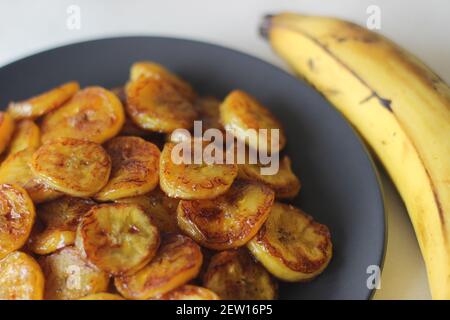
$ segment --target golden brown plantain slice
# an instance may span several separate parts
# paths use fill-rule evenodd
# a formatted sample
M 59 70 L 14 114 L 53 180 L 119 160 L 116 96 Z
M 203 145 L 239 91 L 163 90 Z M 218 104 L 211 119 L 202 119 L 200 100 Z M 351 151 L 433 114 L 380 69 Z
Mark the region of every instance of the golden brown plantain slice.
M 41 143 L 40 140 L 40 130 L 38 126 L 31 120 L 26 120 L 21 121 L 17 124 L 12 138 L 9 146 L 8 153 L 10 155 L 17 153 L 19 151 L 24 150 L 28 148 L 35 149 L 39 147 Z
M 147 61 L 141 61 L 133 64 L 130 71 L 130 80 L 134 81 L 141 77 L 145 77 L 152 78 L 158 80 L 162 79 L 166 81 L 183 96 L 190 101 L 194 101 L 196 95 L 193 89 L 190 84 L 173 73 L 168 70 L 163 66 L 159 64 L 153 62 Z
M 35 209 L 32 201 L 24 189 L 16 185 L 10 184 L 0 184 L 0 259 L 4 257 L 9 253 L 21 248 L 26 242 L 33 226 L 35 219 Z
M 227 131 L 231 132 L 239 139 L 246 142 L 249 146 L 257 150 L 277 152 L 285 146 L 286 140 L 283 128 L 280 123 L 268 109 L 263 106 L 254 98 L 248 94 L 239 90 L 234 90 L 225 99 L 220 106 L 221 121 Z M 271 129 L 279 129 L 278 146 L 272 149 L 272 142 Z M 259 135 L 247 136 L 247 129 L 256 130 Z M 260 129 L 268 129 L 266 136 Z
M 35 150 L 34 148 L 29 148 L 8 156 L 3 162 L 0 167 L 0 183 L 10 183 L 19 185 L 25 189 L 30 197 L 35 203 L 39 203 L 55 199 L 63 195 L 61 193 L 50 187 L 41 179 L 34 174 L 31 169 L 30 163 Z
M 108 287 L 109 277 L 105 272 L 99 270 L 90 264 L 83 258 L 76 248 L 70 246 L 62 249 L 47 256 L 42 256 L 38 261 L 41 266 L 45 276 L 45 298 L 53 300 L 69 300 L 78 299 L 85 296 L 106 291 Z
M 11 116 L 7 113 L 3 112 L 0 111 L 0 154 L 5 150 L 9 143 L 13 134 L 15 125 L 13 120 Z
M 134 122 L 143 129 L 165 133 L 169 133 L 179 128 L 184 128 L 188 129 L 192 127 L 197 114 L 191 102 L 184 97 L 167 81 L 163 79 L 159 79 L 141 77 L 128 84 L 126 88 L 127 102 L 126 106 L 128 113 Z
M 197 111 L 199 119 L 202 121 L 202 125 L 203 131 L 213 128 L 217 129 L 222 130 L 224 129 L 220 121 L 220 112 L 219 107 L 221 102 L 217 98 L 210 96 L 201 97 L 196 99 L 194 106 Z
M 177 221 L 177 208 L 179 201 L 178 199 L 170 198 L 158 188 L 148 194 L 135 197 L 123 198 L 116 201 L 120 203 L 133 203 L 139 205 L 144 208 L 146 213 L 150 216 L 160 232 L 171 233 L 179 232 Z
M 238 169 L 236 164 L 204 164 L 185 164 L 183 163 L 177 164 L 173 162 L 173 150 L 176 144 L 170 142 L 165 144 L 160 159 L 160 187 L 168 196 L 183 199 L 211 199 L 225 193 L 230 187 L 237 175 Z
M 102 143 L 116 135 L 121 130 L 125 117 L 122 104 L 115 94 L 101 87 L 89 87 L 80 91 L 69 101 L 61 107 L 45 116 L 41 124 L 42 142 L 45 143 L 60 137 L 83 139 L 98 143 Z
M 312 279 L 321 273 L 327 266 L 332 256 L 332 246 L 329 229 L 324 225 L 317 223 L 308 215 L 293 206 L 279 203 L 275 203 L 269 216 L 266 222 L 255 237 L 247 245 L 252 253 L 266 268 L 270 272 L 278 278 L 287 281 L 303 281 Z
M 79 83 L 72 81 L 50 90 L 27 100 L 20 102 L 11 102 L 8 107 L 8 112 L 15 120 L 26 119 L 33 119 L 43 115 L 61 106 L 73 96 L 79 89 Z
M 43 145 L 33 154 L 31 165 L 32 171 L 47 184 L 51 187 L 66 194 L 79 197 L 86 197 L 94 195 L 104 187 L 108 180 L 111 169 L 111 159 L 104 149 L 99 145 L 90 141 L 67 138 L 62 138 Z
M 146 193 L 152 190 L 158 185 L 159 179 L 159 165 L 160 151 L 157 146 L 138 137 L 130 137 L 116 137 L 109 141 L 105 147 L 112 161 L 112 167 L 110 179 L 106 185 L 100 192 L 95 195 L 95 199 L 101 201 L 110 201 L 126 197 L 138 196 Z
M 133 204 L 124 204 L 116 203 L 114 204 L 104 204 L 93 207 L 82 219 L 77 230 L 76 245 L 79 249 L 87 258 L 92 263 L 100 269 L 117 276 L 133 273 L 145 266 L 155 255 L 160 243 L 159 231 L 140 206 Z
M 200 269 L 202 262 L 202 255 L 200 247 L 193 241 L 189 238 L 182 235 L 172 234 L 164 237 L 160 248 L 157 254 L 149 264 L 133 275 L 115 278 L 115 285 L 118 291 L 125 297 L 131 299 L 147 299 L 164 294 L 186 283 L 196 277 Z
M 254 180 L 264 183 L 274 190 L 277 198 L 294 198 L 298 193 L 301 186 L 300 181 L 292 171 L 290 158 L 288 156 L 284 156 L 280 162 L 278 172 L 273 175 L 262 175 L 261 172 L 262 165 L 258 164 L 245 164 L 239 165 L 239 171 L 238 176 L 243 179 Z
M 125 300 L 124 298 L 119 295 L 105 292 L 106 293 L 100 293 L 92 294 L 81 298 L 78 300 Z
M 67 196 L 42 205 L 37 210 L 38 216 L 45 226 L 39 229 L 33 231 L 28 244 L 28 248 L 34 253 L 42 255 L 51 253 L 66 246 L 72 245 L 75 241 L 76 228 L 83 215 L 89 211 L 95 204 L 92 200 L 70 197 Z
M 187 284 L 169 292 L 158 297 L 157 300 L 220 300 L 219 296 L 215 293 L 209 289 L 198 286 L 192 285 Z
M 211 249 L 222 250 L 239 247 L 244 245 L 256 234 L 267 218 L 274 200 L 274 193 L 271 189 L 264 185 L 256 182 L 236 181 L 231 188 L 226 194 L 211 200 L 193 200 L 189 201 L 185 200 L 180 201 L 177 212 L 178 224 L 181 230 L 203 246 Z
M 17 251 L 9 254 L 4 258 L 0 260 L 0 300 L 42 300 L 44 291 L 44 277 L 41 269 L 38 263 L 30 256 L 22 252 Z
M 204 278 L 204 286 L 209 289 L 215 291 L 223 300 L 272 300 L 276 298 L 277 294 L 277 284 L 267 271 L 259 264 L 255 262 L 245 248 L 235 250 L 229 250 L 218 253 L 212 258 Z

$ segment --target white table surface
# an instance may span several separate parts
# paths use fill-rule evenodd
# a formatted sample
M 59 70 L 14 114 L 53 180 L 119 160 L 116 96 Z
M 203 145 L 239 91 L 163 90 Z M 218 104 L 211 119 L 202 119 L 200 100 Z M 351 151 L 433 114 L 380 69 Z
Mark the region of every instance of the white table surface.
M 125 1 L 103 0 L 1 0 L 0 5 L 0 66 L 35 52 L 68 43 L 89 39 L 122 35 L 160 35 L 182 37 L 206 41 L 231 47 L 251 54 L 284 68 L 283 64 L 271 51 L 268 45 L 258 36 L 257 27 L 261 17 L 265 14 L 289 10 L 312 14 L 333 15 L 349 19 L 364 25 L 368 16 L 366 10 L 369 5 L 378 5 L 381 10 L 381 32 L 390 37 L 425 61 L 449 83 L 450 79 L 450 42 L 448 36 L 450 32 L 450 1 L 446 0 L 298 0 L 231 0 L 223 1 L 201 0 L 167 0 L 161 1 L 129 0 Z M 382 276 L 381 289 L 376 292 L 374 299 L 430 299 L 424 266 L 412 227 L 402 202 L 388 178 L 382 173 L 387 202 L 388 220 L 388 246 L 385 264 Z M 71 5 L 77 5 L 81 10 L 81 29 L 71 31 L 67 26 L 67 8 Z

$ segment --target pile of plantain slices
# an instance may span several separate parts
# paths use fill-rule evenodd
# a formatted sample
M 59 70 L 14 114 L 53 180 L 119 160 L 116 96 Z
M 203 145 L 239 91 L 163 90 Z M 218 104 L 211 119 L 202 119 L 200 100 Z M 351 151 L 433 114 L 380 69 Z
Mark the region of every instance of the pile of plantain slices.
M 139 62 L 132 65 L 128 82 L 122 87 L 109 90 L 98 86 L 81 88 L 77 82 L 69 82 L 24 101 L 10 103 L 6 112 L 0 112 L 0 149 L 2 161 L 0 168 L 0 299 L 89 299 L 102 300 L 149 299 L 173 300 L 186 299 L 276 299 L 278 289 L 277 280 L 293 282 L 310 280 L 320 274 L 328 264 L 333 253 L 329 230 L 298 208 L 277 201 L 294 198 L 300 190 L 300 181 L 292 171 L 289 156 L 281 156 L 278 172 L 271 175 L 261 175 L 262 163 L 179 163 L 171 156 L 177 144 L 171 133 L 180 128 L 191 132 L 195 120 L 203 122 L 203 129 L 215 128 L 247 143 L 249 148 L 281 155 L 287 140 L 279 121 L 253 97 L 242 91 L 232 91 L 222 102 L 213 97 L 198 97 L 191 85 L 161 65 L 151 62 Z M 248 139 L 244 135 L 246 129 L 279 129 L 278 145 L 261 144 L 261 135 Z

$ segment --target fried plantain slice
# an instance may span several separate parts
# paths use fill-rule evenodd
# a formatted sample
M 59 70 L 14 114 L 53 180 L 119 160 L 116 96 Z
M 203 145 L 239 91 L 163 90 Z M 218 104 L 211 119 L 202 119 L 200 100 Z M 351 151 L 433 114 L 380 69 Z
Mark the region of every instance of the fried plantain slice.
M 32 157 L 36 149 L 34 148 L 29 148 L 20 151 L 8 156 L 3 162 L 0 167 L 0 183 L 9 183 L 16 184 L 24 188 L 34 203 L 40 203 L 52 200 L 62 196 L 62 193 L 61 193 L 47 185 L 44 181 L 33 173 L 30 165 Z
M 4 258 L 0 260 L 0 300 L 42 300 L 44 291 L 44 277 L 41 269 L 37 262 L 30 256 L 22 252 L 17 251 L 9 254 Z
M 141 61 L 133 64 L 130 71 L 130 80 L 134 81 L 141 77 L 145 77 L 152 78 L 158 80 L 162 79 L 166 81 L 184 97 L 188 100 L 192 102 L 196 98 L 196 94 L 190 84 L 175 74 L 169 71 L 168 69 L 161 65 L 150 61 Z
M 178 225 L 183 231 L 201 245 L 211 249 L 222 250 L 239 247 L 244 245 L 256 234 L 267 218 L 274 200 L 274 193 L 271 189 L 264 185 L 256 182 L 236 181 L 225 195 L 209 200 L 184 200 L 180 201 L 177 211 Z
M 164 79 L 158 79 L 145 77 L 141 77 L 127 84 L 126 90 L 127 100 L 126 108 L 129 115 L 135 124 L 144 129 L 164 133 L 169 133 L 179 128 L 189 129 L 193 126 L 193 122 L 196 118 L 197 114 L 191 102 L 181 95 L 169 82 Z
M 218 295 L 212 291 L 206 288 L 198 286 L 192 285 L 187 284 L 169 292 L 158 297 L 157 300 L 220 300 Z
M 292 171 L 291 166 L 291 161 L 288 156 L 284 156 L 280 162 L 279 169 L 275 175 L 261 175 L 261 168 L 265 166 L 259 164 L 245 164 L 239 165 L 239 170 L 238 174 L 239 178 L 258 181 L 264 183 L 274 190 L 277 198 L 292 198 L 296 196 L 300 190 L 301 185 L 300 181 Z
M 24 150 L 28 148 L 35 149 L 39 147 L 41 143 L 40 140 L 40 130 L 38 126 L 31 120 L 26 120 L 21 121 L 16 125 L 15 130 L 8 149 L 8 154 L 11 155 L 16 153 L 19 151 Z
M 283 149 L 286 142 L 286 138 L 281 124 L 268 109 L 263 106 L 254 98 L 245 92 L 238 90 L 234 90 L 227 96 L 220 106 L 220 111 L 221 121 L 227 131 L 231 132 L 239 139 L 246 142 L 249 146 L 257 150 L 268 152 L 277 152 Z M 271 129 L 278 129 L 278 146 L 274 145 L 275 148 L 272 149 L 272 138 Z M 247 134 L 249 129 L 256 130 L 257 134 L 252 136 Z M 266 135 L 261 129 L 267 129 Z
M 92 263 L 100 269 L 117 276 L 134 273 L 146 265 L 155 255 L 160 243 L 159 231 L 141 207 L 135 204 L 115 203 L 95 206 L 83 217 L 77 229 L 76 242 L 76 246 L 87 258 Z
M 61 107 L 45 116 L 41 124 L 42 142 L 46 143 L 57 138 L 63 137 L 89 140 L 98 143 L 102 143 L 116 135 L 122 128 L 125 118 L 124 112 L 122 104 L 115 94 L 101 87 L 87 87 L 73 96 L 73 98 Z
M 36 212 L 38 216 L 45 226 L 33 230 L 29 240 L 28 247 L 32 252 L 41 255 L 48 254 L 67 246 L 74 244 L 76 231 L 77 226 L 83 215 L 89 211 L 96 203 L 88 199 L 75 198 L 66 196 L 51 202 L 41 205 Z
M 0 111 L 0 154 L 5 150 L 9 143 L 13 134 L 15 125 L 13 120 L 11 116 L 7 113 L 3 112 Z
M 245 248 L 235 250 L 222 251 L 213 256 L 204 277 L 203 283 L 205 287 L 217 293 L 223 300 L 272 300 L 276 298 L 277 294 L 277 284 L 267 271 L 259 264 L 255 262 Z
M 99 145 L 90 141 L 67 138 L 62 138 L 43 145 L 33 154 L 31 165 L 32 172 L 40 177 L 48 185 L 57 190 L 73 196 L 82 197 L 92 196 L 102 189 L 107 184 L 111 168 L 111 159 L 104 149 Z
M 146 214 L 150 216 L 160 232 L 171 233 L 179 232 L 177 221 L 177 213 L 176 213 L 179 200 L 169 197 L 158 188 L 148 194 L 135 197 L 123 198 L 116 201 L 120 203 L 133 203 L 139 205 L 144 208 Z
M 285 281 L 303 281 L 312 279 L 321 273 L 327 266 L 332 256 L 332 244 L 329 230 L 325 225 L 317 223 L 308 215 L 299 209 L 289 205 L 279 203 L 275 203 L 269 216 L 266 222 L 254 238 L 247 245 L 252 253 L 266 268 L 270 272 L 278 278 Z
M 95 195 L 95 199 L 101 201 L 110 201 L 126 197 L 138 196 L 146 193 L 152 190 L 158 185 L 159 179 L 159 165 L 160 151 L 157 146 L 138 137 L 115 137 L 106 144 L 105 148 L 112 161 L 112 167 L 110 179 L 106 185 L 100 192 Z
M 115 278 L 115 285 L 118 291 L 125 297 L 131 299 L 147 299 L 164 294 L 182 285 L 195 278 L 199 271 L 202 263 L 202 255 L 200 247 L 188 237 L 176 234 L 171 234 L 163 237 L 163 241 L 157 254 L 149 264 L 133 275 Z
M 204 162 L 201 164 L 187 164 L 183 163 L 177 164 L 173 161 L 173 151 L 176 144 L 169 142 L 165 144 L 161 154 L 160 163 L 160 187 L 168 196 L 183 199 L 211 199 L 225 193 L 230 187 L 237 175 L 238 169 L 236 164 L 215 164 L 217 163 L 207 164 Z
M 76 248 L 70 246 L 64 248 L 49 255 L 40 257 L 38 261 L 45 275 L 45 298 L 52 300 L 69 300 L 78 299 L 89 295 L 106 291 L 108 287 L 109 278 L 108 274 L 91 265 L 84 259 Z
M 27 100 L 20 102 L 11 102 L 8 107 L 8 112 L 15 120 L 28 119 L 34 119 L 47 113 L 61 106 L 73 96 L 80 88 L 78 83 L 74 81 L 71 81 Z
M 119 295 L 105 292 L 104 293 L 100 293 L 92 294 L 81 298 L 78 300 L 125 300 L 124 298 Z
M 210 96 L 206 96 L 204 97 L 200 97 L 195 100 L 194 106 L 197 111 L 199 120 L 203 121 L 202 122 L 202 127 L 205 132 L 207 129 L 216 128 L 214 129 L 224 130 L 223 126 L 220 121 L 220 112 L 219 107 L 221 102 L 217 98 Z
M 9 184 L 0 184 L 0 259 L 4 257 L 9 253 L 21 248 L 26 242 L 31 232 L 36 216 L 34 205 L 27 193 L 23 188 L 17 185 Z

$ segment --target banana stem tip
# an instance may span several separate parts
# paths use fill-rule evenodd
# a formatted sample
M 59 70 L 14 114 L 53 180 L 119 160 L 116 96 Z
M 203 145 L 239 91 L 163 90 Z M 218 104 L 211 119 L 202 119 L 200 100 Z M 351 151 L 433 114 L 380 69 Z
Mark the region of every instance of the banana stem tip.
M 272 18 L 275 16 L 272 14 L 268 14 L 263 17 L 259 27 L 259 33 L 263 38 L 267 40 L 269 37 L 269 33 L 272 21 Z

